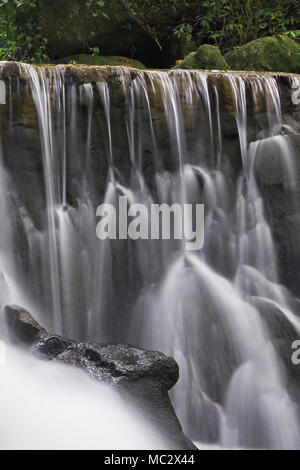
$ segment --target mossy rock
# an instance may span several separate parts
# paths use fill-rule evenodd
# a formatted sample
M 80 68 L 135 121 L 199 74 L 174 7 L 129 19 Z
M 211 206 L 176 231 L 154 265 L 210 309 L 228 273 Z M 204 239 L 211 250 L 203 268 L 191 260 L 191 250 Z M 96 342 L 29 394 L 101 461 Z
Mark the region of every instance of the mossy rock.
M 148 66 L 155 65 L 160 55 L 160 51 L 152 36 L 135 18 L 122 0 L 107 0 L 102 10 L 96 8 L 96 1 L 93 0 L 93 8 L 88 8 L 87 2 L 80 0 L 43 0 L 37 18 L 41 34 L 47 40 L 50 53 L 53 58 L 65 57 L 74 54 L 87 53 L 90 48 L 98 47 L 101 55 L 116 55 L 133 57 L 146 62 Z
M 254 40 L 226 54 L 224 57 L 232 70 L 246 70 L 267 71 L 293 73 L 300 73 L 300 45 L 283 34 L 275 37 L 267 37 Z
M 145 65 L 138 61 L 133 59 L 120 56 L 99 56 L 84 54 L 77 54 L 79 55 L 74 55 L 62 58 L 55 61 L 55 63 L 60 64 L 81 64 L 97 66 L 124 66 L 131 67 L 139 69 L 145 69 Z
M 176 69 L 195 69 L 218 70 L 225 70 L 229 68 L 221 53 L 219 48 L 215 46 L 209 45 L 201 45 L 196 51 L 191 53 L 181 62 L 173 68 Z

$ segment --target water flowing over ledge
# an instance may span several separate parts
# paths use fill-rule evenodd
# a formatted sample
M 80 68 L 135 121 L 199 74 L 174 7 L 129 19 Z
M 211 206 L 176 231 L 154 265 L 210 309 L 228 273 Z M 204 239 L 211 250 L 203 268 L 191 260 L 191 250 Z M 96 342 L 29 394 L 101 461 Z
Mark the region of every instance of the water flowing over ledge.
M 130 342 L 141 347 L 160 350 L 177 359 L 182 377 L 173 392 L 173 401 L 186 433 L 194 440 L 232 446 L 275 448 L 299 448 L 299 371 L 290 364 L 291 343 L 300 336 L 299 301 L 299 183 L 300 111 L 295 97 L 300 87 L 300 77 L 283 74 L 234 73 L 197 71 L 141 71 L 122 67 L 44 66 L 35 67 L 24 64 L 1 63 L 0 77 L 6 85 L 6 104 L 1 105 L 1 131 L 0 214 L 6 222 L 0 229 L 0 267 L 7 290 L 22 290 L 37 312 L 43 312 L 43 325 L 73 339 Z M 96 207 L 102 202 L 114 203 L 119 195 L 127 195 L 129 203 L 197 202 L 205 204 L 205 247 L 197 254 L 186 253 L 181 241 L 139 240 L 98 241 L 96 237 Z

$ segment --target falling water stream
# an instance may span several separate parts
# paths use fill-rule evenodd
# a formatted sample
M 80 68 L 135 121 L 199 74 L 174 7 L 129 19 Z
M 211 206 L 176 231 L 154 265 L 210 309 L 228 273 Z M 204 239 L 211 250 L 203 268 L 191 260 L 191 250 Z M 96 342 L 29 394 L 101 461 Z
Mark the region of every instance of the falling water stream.
M 185 432 L 194 441 L 228 447 L 290 449 L 300 448 L 299 408 L 287 385 L 278 350 L 272 340 L 272 329 L 262 313 L 260 306 L 280 313 L 283 323 L 292 326 L 296 340 L 300 333 L 296 294 L 283 285 L 276 242 L 264 192 L 256 174 L 265 161 L 277 168 L 290 206 L 297 205 L 298 187 L 295 150 L 291 142 L 300 130 L 285 120 L 281 107 L 280 89 L 276 77 L 268 75 L 226 73 L 135 71 L 120 67 L 106 68 L 73 68 L 76 79 L 69 73 L 72 67 L 36 67 L 19 64 L 19 74 L 6 80 L 7 104 L 0 107 L 1 126 L 0 159 L 0 213 L 3 221 L 0 230 L 0 270 L 8 290 L 17 291 L 45 326 L 74 339 L 130 342 L 138 346 L 158 350 L 175 357 L 180 367 L 180 379 L 172 392 L 172 400 Z M 116 203 L 119 196 L 126 196 L 129 204 L 142 203 L 149 207 L 154 203 L 203 203 L 205 207 L 205 241 L 203 250 L 186 252 L 184 240 L 98 240 L 96 236 L 96 208 L 101 203 Z M 299 79 L 289 78 L 291 92 L 300 86 Z M 259 117 L 253 125 L 253 114 Z

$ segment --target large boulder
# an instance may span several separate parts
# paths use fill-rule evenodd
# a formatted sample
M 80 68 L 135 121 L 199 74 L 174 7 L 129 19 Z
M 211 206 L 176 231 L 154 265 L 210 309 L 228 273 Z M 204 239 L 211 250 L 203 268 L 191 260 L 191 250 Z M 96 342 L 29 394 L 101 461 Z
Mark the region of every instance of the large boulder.
M 299 180 L 300 168 L 300 136 L 295 134 L 282 135 L 267 139 L 258 143 L 256 159 L 254 169 L 264 201 L 264 207 L 267 220 L 272 230 L 272 234 L 275 244 L 279 269 L 280 282 L 293 291 L 296 297 L 300 297 L 300 273 L 298 268 L 300 261 L 299 232 L 300 228 L 300 216 L 297 192 L 297 185 Z M 289 121 L 294 127 L 292 116 Z M 296 182 L 296 187 L 292 184 Z
M 225 70 L 229 68 L 221 53 L 219 48 L 215 46 L 205 44 L 200 46 L 196 51 L 191 53 L 182 61 L 173 68 L 176 69 L 195 69 L 218 70 Z
M 269 186 L 270 185 L 282 184 L 288 187 L 291 185 L 290 180 L 294 177 L 295 165 L 292 159 L 288 155 L 292 155 L 293 149 L 294 137 L 296 138 L 299 136 L 278 135 L 277 136 L 259 140 L 255 144 L 255 157 L 254 168 L 257 179 L 262 183 Z
M 30 313 L 21 307 L 13 305 L 4 307 L 4 316 L 6 327 L 11 338 L 24 346 L 28 346 L 40 357 L 46 360 L 54 360 L 63 364 L 79 367 L 85 371 L 92 377 L 97 380 L 111 385 L 118 389 L 122 395 L 135 404 L 157 427 L 167 439 L 170 449 L 196 449 L 190 440 L 185 436 L 171 403 L 168 392 L 177 382 L 179 375 L 178 365 L 175 360 L 159 352 L 139 349 L 127 344 L 95 343 L 79 343 L 48 332 L 34 319 Z
M 148 65 L 156 65 L 160 55 L 160 50 L 150 33 L 138 22 L 122 0 L 113 0 L 105 1 L 103 7 L 97 6 L 96 0 L 85 2 L 81 0 L 43 0 L 38 16 L 38 23 L 42 36 L 47 39 L 50 52 L 56 57 L 63 57 L 75 54 L 88 52 L 90 48 L 98 47 L 102 55 L 118 55 L 132 57 L 144 61 Z
M 262 319 L 266 326 L 269 335 L 272 340 L 277 339 L 289 339 L 290 345 L 298 336 L 297 330 L 294 326 L 289 319 L 279 307 L 276 303 L 265 298 L 259 297 L 251 297 L 251 303 L 259 312 Z
M 61 58 L 55 61 L 55 63 L 62 64 L 82 64 L 96 66 L 123 66 L 130 67 L 138 69 L 144 69 L 146 66 L 139 61 L 130 58 L 119 56 L 101 56 L 85 54 L 76 54 L 67 57 Z
M 283 35 L 280 35 L 275 37 L 267 37 L 254 40 L 225 54 L 224 58 L 232 70 L 245 70 L 268 71 L 294 73 L 300 73 L 300 45 L 291 39 Z

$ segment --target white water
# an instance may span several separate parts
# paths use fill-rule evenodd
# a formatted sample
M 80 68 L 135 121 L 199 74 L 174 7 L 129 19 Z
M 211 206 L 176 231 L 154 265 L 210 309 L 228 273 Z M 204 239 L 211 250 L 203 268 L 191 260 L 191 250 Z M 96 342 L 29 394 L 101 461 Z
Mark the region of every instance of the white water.
M 21 351 L 9 348 L 6 352 L 6 364 L 0 367 L 0 385 L 1 389 L 0 412 L 1 417 L 0 434 L 0 450 L 96 450 L 161 449 L 165 448 L 164 439 L 134 408 L 127 403 L 114 391 L 110 387 L 97 383 L 80 370 L 49 362 L 42 362 Z
M 29 271 L 33 288 L 27 284 L 28 296 L 36 305 L 46 326 L 73 338 L 121 341 L 130 341 L 139 346 L 157 349 L 175 357 L 180 365 L 180 380 L 172 393 L 173 402 L 186 434 L 200 442 L 209 424 L 205 402 L 216 403 L 220 422 L 218 444 L 225 447 L 300 448 L 300 438 L 296 406 L 291 400 L 267 326 L 250 300 L 255 296 L 279 308 L 284 318 L 300 333 L 300 321 L 292 305 L 290 293 L 280 285 L 276 247 L 266 214 L 264 200 L 256 179 L 256 165 L 271 157 L 283 175 L 287 194 L 292 204 L 296 201 L 295 161 L 292 148 L 282 133 L 283 126 L 278 85 L 274 77 L 225 74 L 221 80 L 232 92 L 232 120 L 236 122 L 241 164 L 236 178 L 234 166 L 223 142 L 221 94 L 219 87 L 209 81 L 207 74 L 196 72 L 138 72 L 133 79 L 125 68 L 114 69 L 124 97 L 116 101 L 115 91 L 99 69 L 97 84 L 67 85 L 64 68 L 37 68 L 23 66 L 29 78 L 29 92 L 33 97 L 38 119 L 45 186 L 46 229 L 36 229 L 27 208 L 21 214 L 28 245 Z M 199 254 L 184 253 L 184 244 L 176 241 L 99 242 L 96 238 L 95 206 L 102 202 L 114 202 L 119 194 L 127 196 L 130 203 L 175 202 L 200 202 L 206 204 L 205 247 Z M 259 107 L 263 101 L 267 110 L 267 122 L 256 136 L 248 136 L 248 107 Z M 96 160 L 105 161 L 106 174 L 94 170 Z M 8 242 L 4 241 L 2 252 L 11 252 Z M 34 293 L 35 285 L 41 286 L 36 299 Z M 116 110 L 121 106 L 123 110 L 120 118 Z M 76 202 L 68 196 L 74 191 Z M 70 167 L 79 169 L 72 174 Z

